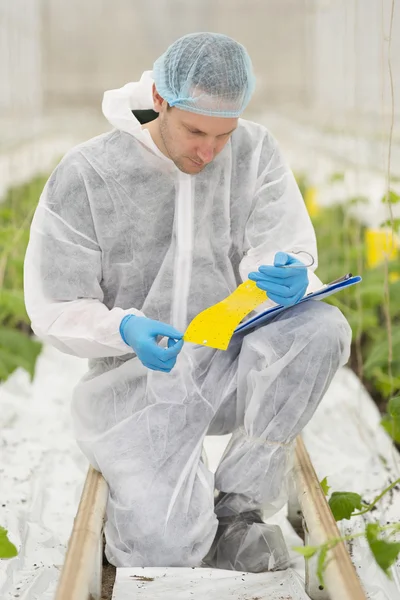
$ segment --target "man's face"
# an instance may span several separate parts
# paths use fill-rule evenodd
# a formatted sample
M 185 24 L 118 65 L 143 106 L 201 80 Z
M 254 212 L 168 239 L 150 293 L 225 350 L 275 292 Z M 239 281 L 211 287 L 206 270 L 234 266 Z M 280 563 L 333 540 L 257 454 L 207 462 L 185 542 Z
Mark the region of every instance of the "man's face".
M 230 138 L 238 123 L 238 118 L 211 117 L 197 114 L 182 110 L 175 107 L 167 108 L 167 103 L 163 102 L 159 112 L 159 129 L 164 153 L 172 159 L 175 164 L 182 172 L 194 175 L 202 171 L 222 150 Z

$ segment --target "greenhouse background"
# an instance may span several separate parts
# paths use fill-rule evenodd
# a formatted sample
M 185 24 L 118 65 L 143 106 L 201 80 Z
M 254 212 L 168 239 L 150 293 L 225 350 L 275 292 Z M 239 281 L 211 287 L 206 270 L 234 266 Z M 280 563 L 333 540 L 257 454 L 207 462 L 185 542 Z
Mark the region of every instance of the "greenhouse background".
M 317 233 L 320 265 L 317 274 L 326 283 L 349 272 L 363 276 L 362 283 L 330 299 L 344 312 L 353 328 L 353 348 L 348 368 L 328 393 L 327 407 L 304 434 L 318 474 L 329 472 L 338 485 L 366 485 L 366 475 L 387 451 L 386 465 L 365 489 L 378 491 L 399 477 L 400 412 L 390 411 L 388 402 L 400 393 L 400 6 L 397 0 L 183 0 L 69 0 L 0 0 L 0 479 L 0 521 L 19 550 L 18 558 L 0 562 L 0 597 L 5 598 L 53 598 L 87 464 L 72 440 L 68 403 L 73 385 L 85 371 L 85 361 L 62 355 L 33 338 L 24 306 L 22 268 L 32 215 L 47 177 L 65 152 L 75 144 L 111 129 L 101 112 L 102 93 L 136 80 L 177 37 L 194 31 L 215 31 L 230 35 L 245 45 L 252 58 L 257 81 L 256 93 L 244 116 L 265 125 L 274 134 L 295 174 Z M 359 462 L 343 455 L 335 459 L 346 474 L 344 481 L 335 470 L 316 432 L 335 425 L 346 437 L 374 438 L 373 447 L 360 451 Z M 372 568 L 363 545 L 356 559 L 372 600 L 400 598 L 400 566 L 393 563 L 391 580 Z M 383 522 L 400 522 L 400 510 L 392 496 L 374 517 Z M 349 425 L 356 412 L 362 421 L 353 431 Z

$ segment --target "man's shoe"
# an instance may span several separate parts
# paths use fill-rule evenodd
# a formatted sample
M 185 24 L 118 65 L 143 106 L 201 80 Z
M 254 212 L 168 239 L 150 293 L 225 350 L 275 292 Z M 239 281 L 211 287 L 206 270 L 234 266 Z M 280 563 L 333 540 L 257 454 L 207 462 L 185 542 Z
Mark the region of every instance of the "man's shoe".
M 219 524 L 213 543 L 207 555 L 203 560 L 206 565 L 215 568 L 257 573 L 267 571 L 282 570 L 290 567 L 290 559 L 280 526 L 265 523 L 262 518 L 262 513 L 260 509 L 255 509 L 236 514 L 218 517 Z M 225 495 L 220 494 L 216 501 L 216 508 L 218 503 Z

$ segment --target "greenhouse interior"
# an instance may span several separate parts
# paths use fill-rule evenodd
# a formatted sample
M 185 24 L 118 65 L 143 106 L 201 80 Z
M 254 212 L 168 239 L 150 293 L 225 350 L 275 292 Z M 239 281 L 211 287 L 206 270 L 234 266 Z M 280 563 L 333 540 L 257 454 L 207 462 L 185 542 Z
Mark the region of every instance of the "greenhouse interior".
M 105 0 L 0 0 L 0 597 L 4 600 L 236 599 L 245 600 L 398 600 L 400 596 L 400 9 L 398 0 Z

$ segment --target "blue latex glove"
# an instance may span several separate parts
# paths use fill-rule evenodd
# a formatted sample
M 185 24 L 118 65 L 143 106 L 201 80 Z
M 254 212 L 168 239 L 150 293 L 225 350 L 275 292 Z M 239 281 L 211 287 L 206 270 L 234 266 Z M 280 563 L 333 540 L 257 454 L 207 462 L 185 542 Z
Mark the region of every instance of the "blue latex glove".
M 144 366 L 152 370 L 170 372 L 175 365 L 177 357 L 183 346 L 183 334 L 171 326 L 161 322 L 144 317 L 139 317 L 131 314 L 124 317 L 121 322 L 119 330 L 122 338 L 134 351 Z M 168 348 L 162 348 L 157 343 L 157 336 L 164 336 L 168 337 Z
M 279 252 L 275 255 L 274 262 L 274 266 L 260 266 L 257 272 L 250 272 L 249 279 L 255 281 L 258 287 L 266 292 L 269 298 L 275 302 L 284 306 L 288 306 L 293 305 L 303 298 L 308 286 L 308 275 L 306 266 L 302 267 L 303 263 L 285 252 Z M 287 264 L 287 268 L 281 268 Z M 296 265 L 294 268 L 289 265 Z

